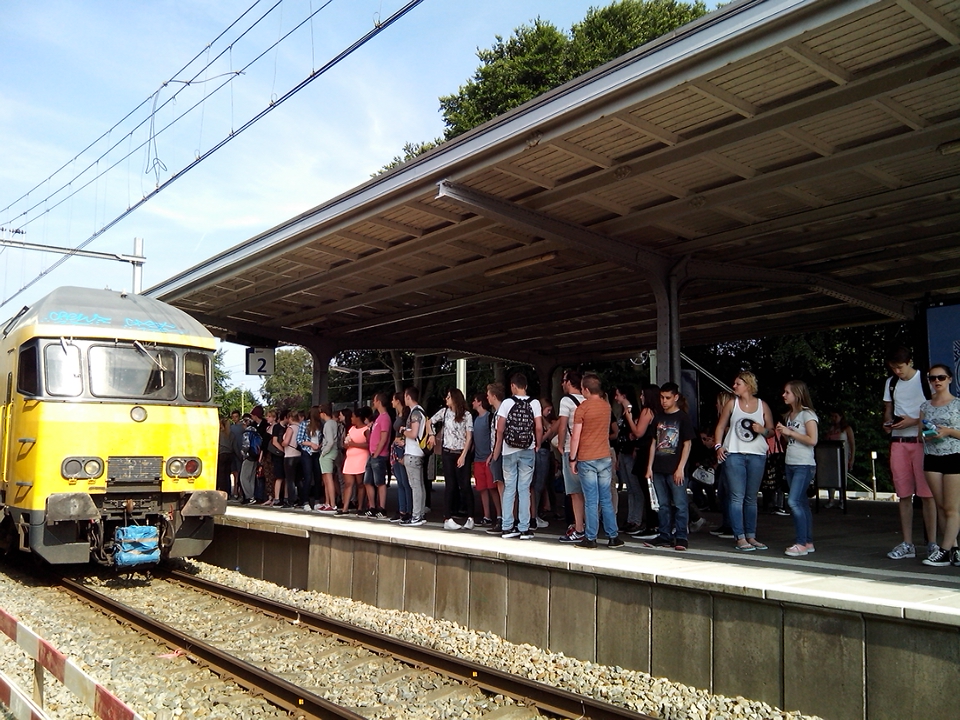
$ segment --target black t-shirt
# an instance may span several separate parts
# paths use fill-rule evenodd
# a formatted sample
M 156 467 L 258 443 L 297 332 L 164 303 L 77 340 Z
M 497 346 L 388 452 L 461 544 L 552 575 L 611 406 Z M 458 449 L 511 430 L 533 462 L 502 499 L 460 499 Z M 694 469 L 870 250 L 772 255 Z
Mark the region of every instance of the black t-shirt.
M 656 440 L 653 464 L 653 472 L 659 474 L 673 474 L 676 470 L 680 461 L 683 443 L 695 438 L 695 430 L 687 413 L 679 410 L 673 414 L 660 413 L 654 418 L 655 436 Z

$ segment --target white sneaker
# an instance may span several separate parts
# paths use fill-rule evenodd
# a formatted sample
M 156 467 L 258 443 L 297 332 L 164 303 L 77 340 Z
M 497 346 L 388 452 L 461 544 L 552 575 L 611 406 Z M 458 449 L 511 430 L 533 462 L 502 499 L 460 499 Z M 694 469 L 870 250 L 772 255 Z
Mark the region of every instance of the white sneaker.
M 462 527 L 465 530 L 470 530 L 474 529 L 475 525 L 474 519 L 472 517 L 468 517 Z
M 541 529 L 549 527 L 549 522 L 541 517 L 536 517 L 536 525 L 537 529 Z
M 697 520 L 693 522 L 688 524 L 689 532 L 697 532 L 702 528 L 705 523 L 705 519 L 702 517 Z
M 305 503 L 303 506 L 303 510 L 308 511 L 312 510 L 312 509 L 309 503 Z
M 886 555 L 890 558 L 895 560 L 913 558 L 915 557 L 915 545 L 904 542 L 902 542 Z
M 462 529 L 462 526 L 456 522 L 453 518 L 448 518 L 444 523 L 444 529 L 449 530 L 458 530 Z

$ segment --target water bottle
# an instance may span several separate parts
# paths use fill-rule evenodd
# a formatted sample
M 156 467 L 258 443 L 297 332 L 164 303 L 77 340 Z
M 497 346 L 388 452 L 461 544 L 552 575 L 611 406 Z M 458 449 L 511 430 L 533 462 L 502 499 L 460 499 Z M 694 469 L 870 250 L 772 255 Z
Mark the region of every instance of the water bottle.
M 936 437 L 938 431 L 936 426 L 930 421 L 925 418 L 922 422 L 922 429 L 921 433 L 923 437 L 927 438 L 931 438 Z
M 652 478 L 648 478 L 648 484 L 650 496 L 650 506 L 652 511 L 658 511 L 660 506 L 659 503 L 656 490 Z

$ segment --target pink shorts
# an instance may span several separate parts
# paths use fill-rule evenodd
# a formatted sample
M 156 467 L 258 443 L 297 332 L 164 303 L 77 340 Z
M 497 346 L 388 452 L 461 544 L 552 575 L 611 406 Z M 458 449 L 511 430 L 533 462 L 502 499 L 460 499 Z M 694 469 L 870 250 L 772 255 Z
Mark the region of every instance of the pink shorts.
M 922 443 L 905 443 L 893 442 L 890 447 L 890 465 L 894 488 L 899 498 L 908 498 L 914 495 L 921 497 L 932 497 L 932 493 L 927 484 L 923 470 L 923 459 L 924 455 Z
M 473 468 L 475 480 L 475 485 L 477 490 L 492 490 L 495 486 L 490 468 L 485 462 L 473 462 Z

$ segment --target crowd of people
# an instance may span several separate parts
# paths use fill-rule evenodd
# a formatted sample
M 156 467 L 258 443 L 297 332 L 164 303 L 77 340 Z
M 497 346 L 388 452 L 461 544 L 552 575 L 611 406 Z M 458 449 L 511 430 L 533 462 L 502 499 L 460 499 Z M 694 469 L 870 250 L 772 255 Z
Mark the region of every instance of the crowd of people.
M 622 547 L 625 534 L 653 547 L 687 550 L 691 532 L 702 528 L 704 509 L 719 509 L 723 522 L 710 533 L 733 540 L 735 552 L 755 552 L 769 549 L 758 537 L 758 499 L 784 498 L 795 527 L 795 542 L 783 551 L 789 557 L 801 558 L 815 552 L 810 496 L 816 470 L 816 445 L 824 438 L 842 446 L 847 470 L 854 465 L 855 433 L 841 411 L 830 412 L 828 426 L 821 429 L 808 386 L 798 379 L 785 383 L 781 396 L 787 411 L 777 417 L 758 395 L 757 378 L 748 370 L 737 374 L 730 391 L 717 395 L 717 425 L 696 430 L 677 384 L 647 385 L 638 396 L 630 385 L 605 389 L 598 374 L 569 369 L 562 374 L 562 396 L 555 411 L 551 399 L 530 397 L 524 374 L 511 375 L 508 389 L 494 382 L 468 400 L 458 388 L 447 391 L 443 407 L 430 416 L 420 404 L 418 388 L 374 395 L 371 406 L 335 411 L 329 403 L 315 406 L 305 413 L 256 407 L 248 414 L 233 413 L 221 423 L 218 487 L 238 501 L 344 516 L 353 513 L 406 526 L 422 526 L 429 511 L 431 482 L 425 478 L 430 456 L 439 454 L 444 482 L 443 527 L 451 532 L 479 528 L 506 539 L 531 540 L 551 517 L 564 519 L 569 525 L 558 541 L 586 549 L 596 548 L 602 528 L 608 548 Z M 935 566 L 960 565 L 960 401 L 951 394 L 952 369 L 935 364 L 926 375 L 915 368 L 909 351 L 901 346 L 886 358 L 891 374 L 884 388 L 884 430 L 891 435 L 890 468 L 899 503 L 902 540 L 887 556 L 895 560 L 917 557 L 913 536 L 913 497 L 921 498 L 927 547 L 924 564 Z M 397 508 L 388 513 L 386 488 L 391 476 L 397 483 Z M 621 487 L 627 496 L 626 523 L 619 528 L 617 514 Z

